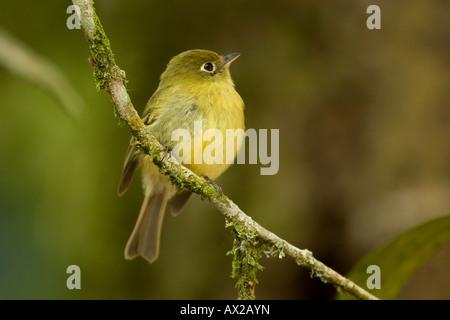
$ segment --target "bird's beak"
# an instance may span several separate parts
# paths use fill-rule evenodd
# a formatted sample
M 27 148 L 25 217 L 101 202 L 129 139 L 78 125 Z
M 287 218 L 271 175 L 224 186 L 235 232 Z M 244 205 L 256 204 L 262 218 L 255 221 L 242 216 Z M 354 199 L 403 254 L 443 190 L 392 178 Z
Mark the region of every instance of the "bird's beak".
M 224 62 L 222 66 L 222 68 L 229 67 L 230 64 L 240 56 L 240 53 L 233 53 L 231 54 L 230 54 L 223 56 L 224 60 Z

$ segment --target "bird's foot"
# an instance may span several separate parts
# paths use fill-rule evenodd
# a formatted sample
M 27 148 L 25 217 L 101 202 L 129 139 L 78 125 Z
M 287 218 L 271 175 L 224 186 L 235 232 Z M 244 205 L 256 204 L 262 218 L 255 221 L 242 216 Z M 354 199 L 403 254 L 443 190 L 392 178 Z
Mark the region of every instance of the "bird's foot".
M 212 180 L 209 177 L 205 176 L 204 177 L 206 181 L 207 179 L 207 182 L 215 188 L 218 194 L 224 193 L 223 192 L 222 188 L 218 185 Z
M 162 160 L 165 160 L 167 156 L 171 156 L 171 151 L 172 151 L 169 147 L 165 146 L 163 146 Z

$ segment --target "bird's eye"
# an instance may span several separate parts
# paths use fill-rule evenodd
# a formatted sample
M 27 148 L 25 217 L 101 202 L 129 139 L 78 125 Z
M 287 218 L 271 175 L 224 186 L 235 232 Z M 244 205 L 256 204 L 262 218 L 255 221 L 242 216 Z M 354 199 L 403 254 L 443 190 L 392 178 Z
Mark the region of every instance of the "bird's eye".
M 202 67 L 202 70 L 209 72 L 213 72 L 215 68 L 213 63 L 209 62 L 205 63 Z

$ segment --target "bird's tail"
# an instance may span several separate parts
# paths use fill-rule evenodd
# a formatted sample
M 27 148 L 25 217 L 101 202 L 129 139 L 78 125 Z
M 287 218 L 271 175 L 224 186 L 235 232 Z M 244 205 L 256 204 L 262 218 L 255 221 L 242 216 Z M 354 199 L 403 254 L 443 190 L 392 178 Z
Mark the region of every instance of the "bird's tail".
M 165 190 L 160 190 L 163 192 L 157 193 L 151 193 L 146 195 L 141 208 L 136 224 L 125 248 L 125 259 L 132 259 L 140 255 L 151 263 L 157 259 L 159 251 L 160 236 L 163 219 L 169 192 Z

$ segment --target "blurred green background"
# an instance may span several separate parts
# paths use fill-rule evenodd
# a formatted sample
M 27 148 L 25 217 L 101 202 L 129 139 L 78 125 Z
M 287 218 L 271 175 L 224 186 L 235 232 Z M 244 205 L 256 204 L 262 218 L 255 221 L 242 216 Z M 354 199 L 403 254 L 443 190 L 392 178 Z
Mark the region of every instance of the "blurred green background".
M 248 128 L 280 129 L 280 169 L 275 176 L 260 176 L 260 165 L 234 165 L 217 181 L 228 196 L 256 221 L 296 246 L 310 249 L 318 259 L 344 274 L 363 256 L 383 244 L 395 235 L 417 224 L 450 211 L 450 2 L 444 0 L 414 1 L 341 1 L 283 0 L 270 2 L 233 0 L 227 1 L 145 1 L 97 0 L 96 8 L 116 56 L 116 62 L 127 73 L 129 94 L 139 113 L 158 85 L 159 77 L 171 57 L 185 50 L 196 48 L 210 49 L 223 54 L 239 51 L 242 55 L 231 68 L 233 78 L 246 106 L 246 124 Z M 0 67 L 0 299 L 235 299 L 237 294 L 231 277 L 231 257 L 225 255 L 232 245 L 231 231 L 224 228 L 224 219 L 209 203 L 194 197 L 181 215 L 174 219 L 169 213 L 164 221 L 160 257 L 152 266 L 142 259 L 126 261 L 123 256 L 124 247 L 137 218 L 143 195 L 138 178 L 124 197 L 118 198 L 116 190 L 131 133 L 119 126 L 107 93 L 96 91 L 91 67 L 87 62 L 89 52 L 83 32 L 66 28 L 68 1 L 1 1 L 0 26 L 37 53 L 57 65 L 86 103 L 75 120 L 68 117 L 56 99 L 45 91 Z M 288 257 L 282 260 L 263 258 L 256 295 L 260 299 L 331 299 L 335 293 L 334 288 L 311 277 Z M 449 246 L 441 249 L 408 284 L 398 297 L 404 299 L 450 299 L 450 250 Z M 373 3 L 381 7 L 382 30 L 368 30 L 366 8 Z M 81 267 L 81 290 L 68 290 L 66 268 L 73 264 Z

